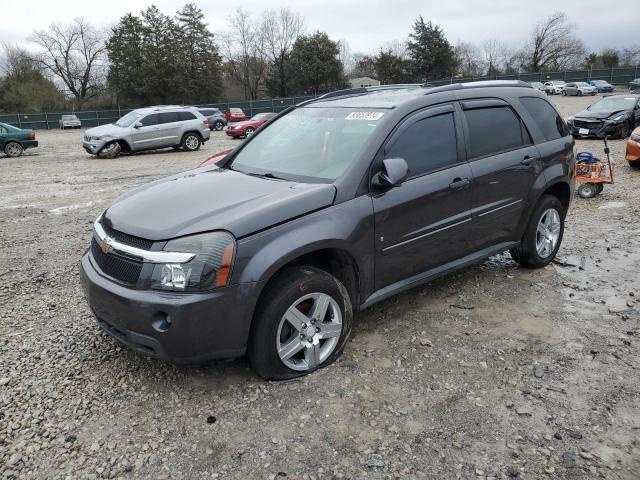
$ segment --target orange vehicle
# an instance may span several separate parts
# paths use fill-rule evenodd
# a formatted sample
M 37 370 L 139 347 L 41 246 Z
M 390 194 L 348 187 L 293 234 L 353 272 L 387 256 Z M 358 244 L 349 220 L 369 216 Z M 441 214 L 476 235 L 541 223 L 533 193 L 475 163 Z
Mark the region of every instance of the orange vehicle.
M 636 169 L 640 169 L 640 126 L 633 131 L 628 140 L 626 150 L 626 159 L 631 167 Z

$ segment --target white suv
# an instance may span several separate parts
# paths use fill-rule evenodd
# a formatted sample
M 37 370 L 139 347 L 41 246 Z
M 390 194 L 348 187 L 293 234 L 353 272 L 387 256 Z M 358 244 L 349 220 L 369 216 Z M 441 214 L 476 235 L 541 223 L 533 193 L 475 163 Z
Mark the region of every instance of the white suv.
M 552 81 L 548 81 L 544 83 L 545 92 L 550 95 L 557 94 L 561 94 L 565 91 L 566 84 L 563 80 L 553 80 Z
M 127 114 L 114 123 L 100 126 L 86 130 L 83 142 L 83 146 L 86 151 L 101 158 L 116 158 L 122 151 L 133 152 L 171 147 L 188 151 L 195 151 L 210 138 L 209 121 L 196 108 L 175 106 L 160 106 L 137 109 Z

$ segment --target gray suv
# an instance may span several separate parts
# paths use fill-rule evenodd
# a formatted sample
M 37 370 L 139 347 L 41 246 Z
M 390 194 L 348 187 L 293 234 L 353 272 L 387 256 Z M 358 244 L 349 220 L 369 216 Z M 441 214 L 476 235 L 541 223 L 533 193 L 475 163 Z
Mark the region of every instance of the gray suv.
M 121 196 L 95 221 L 91 244 L 81 263 L 81 279 L 86 298 L 100 328 L 134 351 L 179 363 L 192 363 L 247 354 L 253 369 L 265 378 L 283 379 L 306 374 L 334 361 L 348 342 L 355 313 L 396 294 L 507 250 L 522 267 L 540 268 L 551 263 L 562 242 L 565 216 L 574 190 L 574 141 L 564 120 L 543 93 L 520 81 L 495 81 L 434 87 L 400 86 L 357 88 L 333 93 L 286 110 L 257 130 L 221 161 L 144 185 Z
M 181 148 L 187 151 L 195 151 L 210 138 L 210 133 L 208 121 L 196 108 L 175 106 L 159 106 L 139 109 L 133 111 L 124 116 L 114 123 L 100 126 L 86 130 L 83 142 L 83 146 L 86 151 L 101 158 L 115 158 L 122 152 L 135 152 L 172 147 L 177 149 Z

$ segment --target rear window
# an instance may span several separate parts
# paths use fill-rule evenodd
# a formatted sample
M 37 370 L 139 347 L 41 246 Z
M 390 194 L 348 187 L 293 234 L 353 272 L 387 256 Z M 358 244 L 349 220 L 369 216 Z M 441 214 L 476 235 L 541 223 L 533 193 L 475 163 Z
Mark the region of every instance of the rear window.
M 527 133 L 518 117 L 509 106 L 499 106 L 474 109 L 464 111 L 469 128 L 470 157 L 475 158 L 488 156 L 515 149 L 531 143 Z
M 176 121 L 183 121 L 196 119 L 196 116 L 191 112 L 186 111 L 183 111 L 179 112 L 174 112 L 177 116 L 178 120 Z
M 553 107 L 544 99 L 537 97 L 520 97 L 521 103 L 533 118 L 539 128 L 547 141 L 555 140 L 567 136 L 569 132 L 567 125 Z

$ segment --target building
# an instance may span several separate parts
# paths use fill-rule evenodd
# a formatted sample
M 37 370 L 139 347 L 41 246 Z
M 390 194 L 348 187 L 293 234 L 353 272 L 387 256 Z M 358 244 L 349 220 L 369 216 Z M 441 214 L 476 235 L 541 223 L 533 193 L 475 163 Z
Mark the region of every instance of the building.
M 352 89 L 353 88 L 366 87 L 379 86 L 381 81 L 368 77 L 360 77 L 362 78 L 357 78 L 349 80 Z

